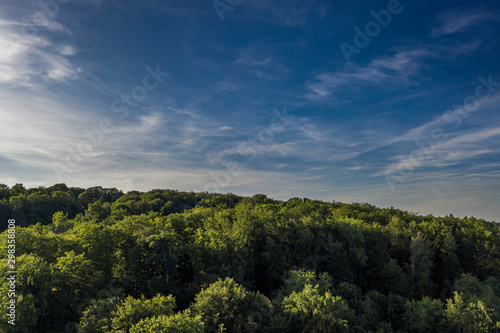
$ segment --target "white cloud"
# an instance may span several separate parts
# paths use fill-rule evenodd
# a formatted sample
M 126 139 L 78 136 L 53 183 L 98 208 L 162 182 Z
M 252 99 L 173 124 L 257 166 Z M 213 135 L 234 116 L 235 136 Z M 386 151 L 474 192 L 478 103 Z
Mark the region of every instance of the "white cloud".
M 433 55 L 425 49 L 400 50 L 394 56 L 377 58 L 365 66 L 358 66 L 354 65 L 349 68 L 335 72 L 327 72 L 321 73 L 316 76 L 314 81 L 307 82 L 306 86 L 311 92 L 307 94 L 307 98 L 312 101 L 320 100 L 330 98 L 341 89 L 350 89 L 354 85 L 357 87 L 361 85 L 385 83 L 386 84 L 409 84 L 409 77 L 416 74 L 420 68 L 422 58 Z
M 495 12 L 479 9 L 469 10 L 460 11 L 456 10 L 447 12 L 439 18 L 440 26 L 432 30 L 431 37 L 438 37 L 440 36 L 458 33 L 466 30 L 471 27 L 476 26 L 488 21 L 495 21 L 499 20 L 499 15 Z
M 178 108 L 174 106 L 168 106 L 167 109 L 177 113 L 180 114 L 184 114 L 196 119 L 200 118 L 200 110 L 194 107 L 195 106 L 190 106 L 183 108 Z
M 315 140 L 320 141 L 327 141 L 329 136 L 327 132 L 322 131 L 318 129 L 316 125 L 312 123 L 311 123 L 298 127 L 299 131 L 300 130 L 304 133 L 309 137 Z
M 418 149 L 406 155 L 395 156 L 391 159 L 399 161 L 389 164 L 380 171 L 373 175 L 378 176 L 392 174 L 396 174 L 410 170 L 412 171 L 424 167 L 446 167 L 462 163 L 466 160 L 477 158 L 483 156 L 497 156 L 500 152 L 500 148 L 484 148 L 489 144 L 495 146 L 497 141 L 496 139 L 488 141 L 488 139 L 492 139 L 500 135 L 500 127 L 494 127 L 475 131 L 471 131 L 458 135 L 453 138 L 427 146 L 423 149 Z
M 445 127 L 448 127 L 456 122 L 452 119 L 458 118 L 461 119 L 465 117 L 469 118 L 470 114 L 494 108 L 496 108 L 500 102 L 500 94 L 495 94 L 493 95 L 489 95 L 478 100 L 478 107 L 466 110 L 461 106 L 457 107 L 456 109 L 450 110 L 430 121 L 416 127 L 408 131 L 404 134 L 396 137 L 387 142 L 387 144 L 392 144 L 404 141 L 413 141 L 421 139 L 425 135 L 429 136 L 432 135 L 432 131 L 437 129 L 441 130 Z
M 289 70 L 279 58 L 273 55 L 273 51 L 272 48 L 266 47 L 262 41 L 253 45 L 238 50 L 236 59 L 230 64 L 242 71 L 241 67 L 250 74 L 262 80 L 267 81 L 282 79 L 288 74 Z M 237 88 L 241 87 L 232 85 L 226 85 L 222 87 L 231 89 Z
M 76 53 L 75 49 L 69 45 L 58 45 L 41 36 L 25 34 L 21 34 L 23 24 L 16 21 L 0 20 L 0 84 L 7 84 L 11 86 L 21 86 L 35 88 L 40 86 L 47 82 L 54 81 L 64 82 L 69 79 L 73 79 L 77 77 L 78 69 L 74 68 L 66 57 Z M 57 29 L 53 25 L 52 30 Z
M 76 55 L 77 51 L 76 50 L 73 46 L 69 45 L 63 45 L 60 49 L 60 54 L 62 55 L 71 56 Z
M 237 82 L 225 80 L 214 85 L 214 90 L 218 93 L 231 92 L 231 93 L 239 90 L 240 89 L 240 85 Z

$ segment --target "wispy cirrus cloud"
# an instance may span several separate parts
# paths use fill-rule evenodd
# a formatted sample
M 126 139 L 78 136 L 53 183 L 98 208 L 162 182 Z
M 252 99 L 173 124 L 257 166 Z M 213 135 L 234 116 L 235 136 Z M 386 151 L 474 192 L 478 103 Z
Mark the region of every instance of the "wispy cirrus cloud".
M 431 51 L 421 48 L 399 51 L 393 56 L 377 58 L 364 66 L 356 66 L 334 72 L 324 72 L 317 75 L 313 81 L 306 82 L 306 88 L 311 91 L 307 95 L 308 100 L 314 101 L 331 98 L 333 94 L 337 92 L 341 89 L 349 89 L 354 87 L 357 89 L 361 86 L 372 84 L 379 84 L 383 82 L 387 85 L 401 84 L 402 83 L 406 85 L 410 83 L 409 79 L 419 71 L 422 59 L 432 55 Z
M 480 25 L 488 21 L 498 21 L 500 17 L 495 11 L 489 11 L 482 9 L 470 9 L 468 10 L 457 10 L 449 11 L 439 17 L 439 26 L 431 31 L 431 37 L 441 37 L 439 36 L 454 34 L 462 32 L 472 27 Z
M 420 46 L 412 46 L 408 44 L 403 44 L 392 49 L 397 52 L 390 56 L 384 56 L 376 58 L 364 66 L 352 65 L 335 72 L 323 72 L 315 76 L 313 80 L 306 82 L 306 87 L 311 91 L 306 96 L 309 101 L 330 100 L 337 91 L 344 89 L 382 83 L 386 86 L 401 85 L 408 86 L 411 82 L 411 77 L 417 75 L 424 65 L 426 59 L 452 59 L 462 55 L 469 55 L 484 45 L 484 38 L 479 37 L 474 40 L 468 41 L 449 41 L 445 43 L 436 43 L 432 41 L 412 41 Z M 489 11 L 482 9 L 474 10 L 450 11 L 440 17 L 440 26 L 431 31 L 431 37 L 454 34 L 466 30 L 471 27 L 480 25 L 488 21 L 500 21 L 500 16 L 494 11 Z
M 261 43 L 259 43 L 243 48 L 237 51 L 237 58 L 230 64 L 242 70 L 248 71 L 253 76 L 265 81 L 272 81 L 281 79 L 290 72 L 289 68 L 278 58 L 272 53 L 274 53 L 272 49 L 267 47 Z
M 77 53 L 75 48 L 70 45 L 54 43 L 44 36 L 23 34 L 22 29 L 23 23 L 11 20 L 0 19 L 0 84 L 8 84 L 11 86 L 19 86 L 35 88 L 52 81 L 64 82 L 69 79 L 75 79 L 78 75 L 79 68 L 71 64 L 69 57 Z M 44 27 L 50 30 L 65 30 L 61 27 L 52 24 Z
M 435 118 L 409 130 L 402 135 L 398 135 L 386 143 L 391 144 L 407 141 L 413 141 L 418 140 L 425 136 L 430 136 L 434 129 L 448 128 L 452 125 L 456 128 L 455 119 L 462 118 L 465 113 L 467 117 L 471 114 L 487 110 L 488 111 L 492 111 L 500 102 L 500 94 L 489 95 L 478 100 L 480 107 L 474 108 L 469 108 L 466 111 L 463 106 L 459 106 L 453 109 L 448 110 L 444 113 Z
M 382 167 L 379 171 L 375 172 L 373 176 L 381 176 L 389 174 L 397 174 L 403 170 L 414 170 L 422 168 L 440 168 L 444 170 L 448 167 L 458 165 L 485 158 L 492 160 L 496 159 L 500 151 L 498 144 L 500 133 L 500 127 L 488 125 L 488 113 L 494 112 L 500 100 L 500 94 L 484 97 L 478 101 L 479 107 L 465 114 L 463 108 L 459 107 L 447 112 L 443 115 L 407 131 L 404 135 L 394 137 L 386 142 L 386 146 L 407 147 L 407 143 L 413 142 L 419 145 L 419 149 L 388 158 L 389 161 L 396 161 Z M 475 124 L 472 128 L 460 124 L 465 121 Z M 429 140 L 435 133 L 440 133 L 439 139 Z M 464 119 L 459 122 L 451 121 L 459 118 Z M 464 167 L 463 172 L 468 169 Z
M 23 95 L 7 96 L 2 93 L 0 104 L 0 120 L 2 131 L 0 131 L 0 159 L 6 161 L 3 165 L 19 165 L 38 169 L 37 175 L 46 179 L 48 183 L 61 181 L 53 166 L 63 168 L 62 181 L 70 181 L 87 177 L 93 173 L 97 176 L 113 172 L 118 175 L 127 170 L 143 169 L 146 165 L 155 170 L 160 165 L 165 168 L 179 169 L 188 162 L 184 155 L 184 150 L 194 151 L 193 145 L 201 145 L 196 140 L 203 135 L 198 127 L 194 126 L 188 121 L 182 121 L 185 115 L 173 112 L 167 114 L 155 112 L 148 113 L 144 112 L 133 121 L 125 122 L 117 118 L 109 118 L 113 129 L 108 132 L 97 131 L 100 122 L 105 115 L 99 115 L 93 108 L 80 105 L 64 103 L 36 92 L 30 94 L 30 99 Z M 83 157 L 78 156 L 77 151 L 82 144 L 87 148 Z

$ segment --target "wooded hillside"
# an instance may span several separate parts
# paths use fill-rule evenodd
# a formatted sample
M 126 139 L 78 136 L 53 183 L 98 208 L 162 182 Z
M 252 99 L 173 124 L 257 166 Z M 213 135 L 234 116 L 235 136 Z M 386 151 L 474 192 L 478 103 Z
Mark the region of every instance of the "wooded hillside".
M 125 194 L 119 190 L 96 187 L 84 189 L 58 184 L 48 188 L 27 189 L 20 183 L 11 188 L 0 184 L 1 255 L 0 328 L 2 332 L 342 332 L 500 332 L 500 232 L 498 223 L 472 218 L 422 216 L 393 208 L 378 208 L 369 204 L 350 204 L 295 198 L 279 202 L 262 195 L 243 197 L 235 195 L 155 190 L 145 193 L 134 191 Z M 16 327 L 7 324 L 8 262 L 8 219 L 15 219 L 16 311 Z

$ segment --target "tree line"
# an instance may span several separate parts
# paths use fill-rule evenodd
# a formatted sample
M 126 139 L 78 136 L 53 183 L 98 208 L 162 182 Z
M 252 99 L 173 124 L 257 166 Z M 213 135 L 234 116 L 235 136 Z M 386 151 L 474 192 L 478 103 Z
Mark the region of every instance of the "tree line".
M 498 223 L 470 217 L 420 215 L 393 208 L 379 208 L 369 204 L 330 202 L 298 198 L 281 201 L 259 194 L 249 197 L 227 194 L 183 192 L 172 190 L 133 191 L 125 193 L 114 188 L 71 188 L 63 184 L 27 189 L 21 183 L 11 187 L 0 185 L 0 216 L 2 231 L 0 235 L 0 331 L 5 332 L 366 332 L 500 332 L 500 236 Z M 16 270 L 17 322 L 15 328 L 7 323 L 6 309 L 9 284 L 7 277 L 8 219 L 16 219 Z

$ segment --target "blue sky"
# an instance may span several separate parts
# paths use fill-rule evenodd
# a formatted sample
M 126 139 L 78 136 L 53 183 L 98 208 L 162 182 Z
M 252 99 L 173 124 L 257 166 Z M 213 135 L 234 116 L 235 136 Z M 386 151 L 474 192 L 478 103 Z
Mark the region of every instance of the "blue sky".
M 384 207 L 392 206 L 423 214 L 473 216 L 500 221 L 500 117 L 498 110 L 500 103 L 500 4 L 496 1 L 331 1 L 191 0 L 153 1 L 63 0 L 21 1 L 5 0 L 0 6 L 0 182 L 10 185 L 21 182 L 28 186 L 47 186 L 60 182 L 83 187 L 98 185 L 126 190 L 164 188 L 252 195 L 259 192 L 278 199 L 304 197 L 347 202 L 367 202 Z

